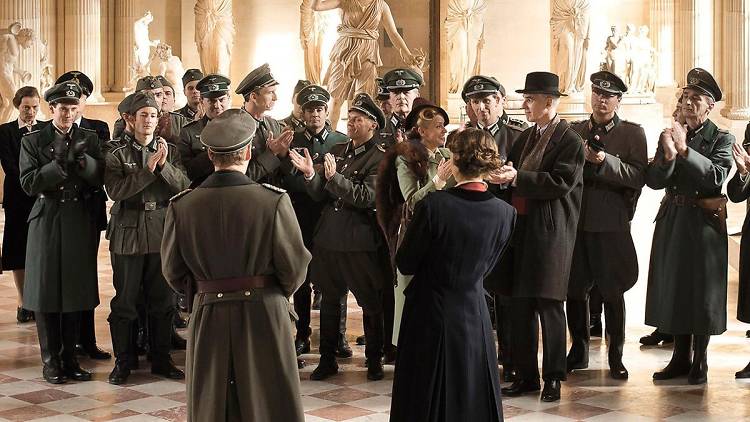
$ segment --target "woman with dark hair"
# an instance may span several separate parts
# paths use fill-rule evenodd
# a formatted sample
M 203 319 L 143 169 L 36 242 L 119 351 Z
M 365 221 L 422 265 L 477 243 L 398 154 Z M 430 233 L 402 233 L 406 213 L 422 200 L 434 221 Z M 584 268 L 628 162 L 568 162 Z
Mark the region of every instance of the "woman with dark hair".
M 412 110 L 403 122 L 409 141 L 397 144 L 389 150 L 381 164 L 376 189 L 378 219 L 388 239 L 390 254 L 392 263 L 400 240 L 403 236 L 416 204 L 430 192 L 453 186 L 455 182 L 452 177 L 450 163 L 450 151 L 442 146 L 445 144 L 446 129 L 449 119 L 445 110 L 418 97 Z M 385 341 L 397 344 L 401 316 L 404 300 L 403 292 L 411 279 L 396 270 L 395 307 L 392 336 Z
M 39 93 L 35 87 L 25 86 L 17 91 L 13 99 L 13 105 L 19 112 L 18 119 L 0 125 L 0 161 L 4 174 L 2 207 L 5 213 L 5 219 L 3 235 L 3 245 L 2 270 L 12 270 L 14 280 L 18 293 L 17 321 L 23 323 L 33 319 L 33 312 L 24 309 L 21 305 L 25 275 L 25 261 L 28 226 L 27 219 L 36 199 L 27 195 L 21 187 L 20 182 L 19 158 L 21 146 L 21 140 L 24 135 L 36 129 L 36 116 L 39 109 L 40 99 Z
M 396 360 L 391 409 L 391 422 L 498 421 L 503 419 L 495 345 L 490 318 L 483 290 L 483 280 L 501 256 L 510 238 L 515 221 L 515 209 L 489 192 L 483 178 L 502 165 L 494 139 L 487 133 L 478 129 L 465 129 L 451 145 L 451 170 L 456 182 L 456 187 L 427 194 L 416 206 L 413 217 L 396 256 L 396 263 L 402 274 L 414 276 L 405 291 L 406 299 L 399 338 L 399 353 Z

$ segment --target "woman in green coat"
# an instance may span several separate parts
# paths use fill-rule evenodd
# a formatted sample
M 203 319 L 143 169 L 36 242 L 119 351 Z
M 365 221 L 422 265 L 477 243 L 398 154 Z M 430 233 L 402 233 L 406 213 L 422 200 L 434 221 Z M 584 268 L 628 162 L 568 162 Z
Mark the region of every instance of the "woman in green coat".
M 662 332 L 674 335 L 674 353 L 667 367 L 653 375 L 656 381 L 687 375 L 689 384 L 704 384 L 707 379 L 706 351 L 710 335 L 722 334 L 726 329 L 727 274 L 728 264 L 726 222 L 726 198 L 720 192 L 732 165 L 732 146 L 736 139 L 727 132 L 719 129 L 708 117 L 716 102 L 722 99 L 721 91 L 711 75 L 703 69 L 693 69 L 687 74 L 688 85 L 684 88 L 682 100 L 686 127 L 676 122 L 661 134 L 655 159 L 647 168 L 646 183 L 650 188 L 667 190 L 656 217 L 649 270 L 645 322 Z M 692 362 L 690 357 L 691 342 L 693 349 Z
M 422 99 L 417 99 L 412 110 L 405 120 L 405 128 L 408 134 L 408 140 L 393 147 L 383 161 L 377 184 L 381 201 L 377 206 L 379 220 L 387 236 L 392 260 L 417 202 L 423 199 L 428 193 L 455 185 L 450 168 L 450 151 L 444 147 L 449 119 L 445 110 Z M 405 298 L 403 292 L 412 277 L 401 275 L 396 268 L 395 311 L 392 344 L 397 344 L 400 322 Z M 382 199 L 387 197 L 394 198 L 395 200 Z M 400 204 L 394 207 L 394 202 Z

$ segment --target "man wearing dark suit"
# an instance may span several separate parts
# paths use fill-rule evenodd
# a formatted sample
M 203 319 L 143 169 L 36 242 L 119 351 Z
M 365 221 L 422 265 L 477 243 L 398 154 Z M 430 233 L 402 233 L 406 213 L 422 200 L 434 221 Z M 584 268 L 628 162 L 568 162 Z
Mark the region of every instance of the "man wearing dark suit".
M 77 83 L 81 88 L 82 92 L 78 108 L 78 116 L 75 122 L 80 128 L 88 129 L 96 132 L 100 149 L 104 151 L 107 144 L 111 139 L 108 124 L 102 120 L 90 119 L 83 117 L 86 105 L 86 101 L 93 91 L 93 83 L 89 77 L 80 71 L 71 71 L 62 75 L 56 80 L 55 84 L 71 81 Z M 88 356 L 93 359 L 105 360 L 111 358 L 111 354 L 101 349 L 97 346 L 95 333 L 94 310 L 82 312 L 80 318 L 80 337 L 75 349 L 79 355 Z M 97 227 L 100 232 L 106 230 L 107 224 L 106 208 L 107 196 L 104 190 L 98 187 L 94 193 L 95 200 Z
M 537 359 L 538 337 L 538 320 L 541 319 L 543 342 L 543 377 L 545 384 L 541 399 L 546 402 L 559 401 L 561 381 L 566 378 L 566 338 L 564 304 L 566 298 L 572 253 L 570 246 L 575 240 L 583 187 L 584 152 L 582 139 L 557 113 L 560 95 L 558 75 L 546 72 L 532 72 L 527 75 L 524 89 L 516 91 L 525 95 L 523 105 L 527 120 L 536 124 L 523 132 L 510 151 L 508 164 L 495 175 L 489 176 L 497 183 L 510 183 L 511 202 L 517 210 L 518 218 L 511 249 L 502 259 L 512 259 L 512 279 L 508 278 L 502 289 L 511 296 L 514 368 L 517 372 L 514 384 L 502 390 L 504 395 L 515 396 L 540 389 Z
M 591 74 L 592 89 L 591 102 L 592 114 L 589 120 L 573 123 L 573 129 L 586 141 L 583 198 L 570 276 L 566 310 L 572 345 L 567 358 L 567 371 L 587 368 L 590 336 L 589 293 L 595 285 L 603 298 L 608 339 L 608 359 L 611 377 L 615 379 L 628 379 L 628 373 L 622 362 L 623 349 L 625 338 L 625 310 L 624 293 L 634 285 L 638 277 L 638 265 L 635 247 L 630 232 L 630 221 L 635 210 L 635 203 L 645 182 L 645 169 L 648 163 L 646 135 L 640 125 L 620 119 L 616 112 L 627 86 L 618 76 L 606 71 Z

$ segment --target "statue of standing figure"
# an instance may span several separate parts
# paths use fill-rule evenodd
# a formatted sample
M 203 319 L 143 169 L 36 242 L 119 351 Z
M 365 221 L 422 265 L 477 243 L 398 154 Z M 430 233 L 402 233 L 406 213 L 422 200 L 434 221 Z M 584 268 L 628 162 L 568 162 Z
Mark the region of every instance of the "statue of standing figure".
M 312 84 L 320 85 L 322 78 L 322 49 L 323 39 L 326 29 L 326 23 L 321 14 L 315 12 L 312 8 L 312 4 L 313 0 L 302 0 L 300 7 L 300 40 L 304 55 L 305 79 L 309 80 Z
M 153 16 L 150 11 L 147 11 L 143 17 L 135 21 L 133 27 L 134 41 L 135 45 L 134 47 L 135 61 L 134 65 L 137 78 L 148 75 L 148 71 L 147 67 L 151 58 L 151 48 L 155 47 L 159 44 L 160 40 L 150 40 L 149 29 L 149 25 L 153 20 Z
M 201 68 L 204 74 L 218 73 L 224 75 L 229 75 L 232 51 L 235 32 L 232 11 L 232 0 L 197 0 L 194 8 L 195 16 L 195 40 L 200 58 Z
M 602 68 L 604 70 L 617 74 L 618 68 L 619 53 L 618 48 L 621 37 L 617 33 L 617 29 L 614 25 L 610 27 L 612 33 L 606 38 L 605 55 L 604 62 Z
M 412 53 L 397 30 L 390 8 L 384 0 L 312 0 L 312 10 L 321 11 L 341 9 L 341 24 L 338 28 L 339 37 L 334 45 L 330 56 L 331 62 L 323 81 L 331 95 L 333 102 L 330 118 L 335 126 L 338 121 L 343 103 L 354 98 L 356 93 L 365 92 L 373 96 L 377 91 L 377 68 L 382 66 L 378 44 L 379 30 L 381 23 L 388 36 L 400 53 L 402 59 L 406 65 L 421 68 L 425 63 L 422 55 Z
M 12 103 L 15 93 L 19 85 L 28 83 L 31 79 L 31 73 L 18 67 L 19 57 L 21 50 L 30 48 L 35 40 L 35 35 L 33 30 L 29 28 L 23 28 L 19 22 L 15 22 L 10 25 L 5 33 L 0 34 L 0 64 L 2 71 L 0 74 L 0 121 L 5 122 L 10 121 L 15 109 Z
M 481 74 L 481 53 L 484 43 L 484 13 L 487 7 L 487 0 L 451 0 L 448 6 L 448 13 L 445 23 L 447 34 L 450 68 L 449 93 L 455 93 L 460 90 L 464 82 L 472 76 Z
M 162 75 L 173 85 L 175 100 L 175 106 L 180 107 L 184 106 L 187 100 L 184 94 L 182 80 L 185 70 L 180 58 L 173 55 L 171 46 L 165 43 L 159 43 L 153 56 L 149 64 L 149 72 L 151 76 Z
M 590 23 L 590 7 L 589 0 L 552 0 L 551 7 L 551 26 L 553 41 L 553 62 L 555 66 L 555 73 L 559 74 L 561 91 L 565 93 L 573 93 L 582 92 L 587 80 L 586 68 Z

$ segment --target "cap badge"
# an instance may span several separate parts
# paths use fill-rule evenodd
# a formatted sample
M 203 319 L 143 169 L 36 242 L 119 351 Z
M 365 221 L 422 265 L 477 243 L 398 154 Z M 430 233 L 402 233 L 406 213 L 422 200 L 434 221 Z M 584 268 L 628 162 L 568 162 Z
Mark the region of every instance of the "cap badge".
M 73 90 L 69 90 L 66 92 L 66 96 L 71 97 L 75 97 L 75 92 Z
M 600 87 L 603 88 L 610 88 L 611 85 L 609 81 L 601 81 L 600 83 Z
M 209 91 L 218 91 L 219 89 L 219 85 L 217 84 L 211 84 L 207 86 L 207 87 Z
M 319 98 L 320 97 L 316 94 L 312 94 L 308 96 L 308 101 L 317 101 Z
M 363 105 L 363 101 L 360 100 L 355 102 L 355 106 L 359 106 L 358 107 Z
M 484 89 L 484 85 L 482 84 L 477 84 L 474 86 L 474 90 L 477 91 L 482 90 Z
M 406 81 L 404 79 L 400 79 L 395 82 L 395 84 L 398 86 L 404 86 L 406 85 Z

